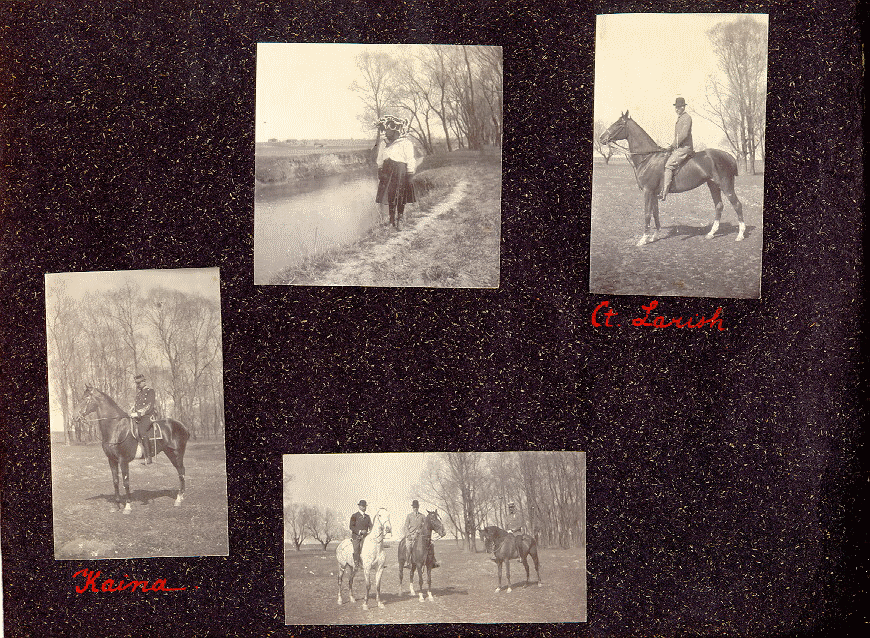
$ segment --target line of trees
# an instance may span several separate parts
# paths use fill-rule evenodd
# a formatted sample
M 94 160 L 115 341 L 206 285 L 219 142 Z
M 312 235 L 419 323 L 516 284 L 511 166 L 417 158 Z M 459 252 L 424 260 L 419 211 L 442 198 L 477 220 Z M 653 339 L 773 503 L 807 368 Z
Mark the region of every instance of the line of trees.
M 755 160 L 758 155 L 764 161 L 765 147 L 766 88 L 768 39 L 766 25 L 746 17 L 736 21 L 719 23 L 707 32 L 717 58 L 721 75 L 710 76 L 707 83 L 707 103 L 701 116 L 716 125 L 722 132 L 741 163 L 743 170 L 756 174 Z
M 507 503 L 514 502 L 524 518 L 526 533 L 532 534 L 541 546 L 567 548 L 585 546 L 586 472 L 584 452 L 546 451 L 542 452 L 498 452 L 440 453 L 428 459 L 419 493 L 430 502 L 438 504 L 446 526 L 468 551 L 477 551 L 478 530 L 488 525 L 497 525 L 504 528 L 508 517 Z
M 434 138 L 444 136 L 448 152 L 458 148 L 480 150 L 486 145 L 500 146 L 502 137 L 503 90 L 503 61 L 501 48 L 492 46 L 406 45 L 398 47 L 395 55 L 382 51 L 367 50 L 357 56 L 356 63 L 362 77 L 350 87 L 359 94 L 364 104 L 364 112 L 358 117 L 365 131 L 375 136 L 375 122 L 384 115 L 391 114 L 407 118 L 411 123 L 410 135 L 416 139 L 426 154 L 433 153 Z
M 224 429 L 221 326 L 219 301 L 174 290 L 154 288 L 144 292 L 130 280 L 116 289 L 86 294 L 79 302 L 69 295 L 63 282 L 50 285 L 47 290 L 47 325 L 50 398 L 63 414 L 66 443 L 96 441 L 100 434 L 94 421 L 86 421 L 83 428 L 73 428 L 77 400 L 86 384 L 92 384 L 108 394 L 124 409 L 132 406 L 135 399 L 134 374 L 143 373 L 155 390 L 159 415 L 183 421 L 194 438 L 220 436 Z

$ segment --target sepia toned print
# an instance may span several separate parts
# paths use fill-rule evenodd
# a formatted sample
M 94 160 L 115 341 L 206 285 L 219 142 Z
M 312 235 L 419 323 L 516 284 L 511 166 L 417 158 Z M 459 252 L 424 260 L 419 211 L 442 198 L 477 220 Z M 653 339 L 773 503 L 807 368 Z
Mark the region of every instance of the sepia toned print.
M 257 81 L 254 228 L 254 283 L 267 284 L 464 288 L 498 288 L 500 273 L 502 104 L 502 49 L 492 46 L 259 43 L 257 49 Z
M 68 560 L 218 555 L 228 555 L 226 472 L 224 441 L 222 343 L 218 269 L 190 269 L 49 274 L 45 276 L 55 558 Z
M 764 187 L 765 121 L 767 61 L 767 15 L 722 14 L 622 14 L 597 16 L 590 263 L 590 292 L 606 294 L 757 298 L 761 295 L 762 214 Z
M 558 623 L 586 621 L 586 573 L 585 456 L 583 452 L 549 452 L 341 454 L 284 455 L 285 624 L 395 624 L 452 622 L 475 623 Z

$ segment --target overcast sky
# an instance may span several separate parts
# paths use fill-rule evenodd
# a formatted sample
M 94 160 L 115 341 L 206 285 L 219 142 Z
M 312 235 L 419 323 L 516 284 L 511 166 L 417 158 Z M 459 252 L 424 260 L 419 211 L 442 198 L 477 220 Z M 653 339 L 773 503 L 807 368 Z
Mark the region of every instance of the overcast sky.
M 427 453 L 385 453 L 381 454 L 346 454 L 284 455 L 284 477 L 295 476 L 289 484 L 285 483 L 284 502 L 295 502 L 333 509 L 346 527 L 349 522 L 351 515 L 358 510 L 357 504 L 361 499 L 367 501 L 368 506 L 367 513 L 373 517 L 379 507 L 386 507 L 390 513 L 393 532 L 391 539 L 401 539 L 401 528 L 407 515 L 411 510 L 411 501 L 416 498 L 420 501 L 420 511 L 435 510 L 436 506 L 425 501 L 414 489 L 419 486 L 427 457 Z
M 736 14 L 613 14 L 597 16 L 596 34 L 594 104 L 594 118 L 610 125 L 625 111 L 660 144 L 667 146 L 673 139 L 676 116 L 673 105 L 676 97 L 681 96 L 687 100 L 687 110 L 693 117 L 693 139 L 696 145 L 702 143 L 710 147 L 722 147 L 723 132 L 694 113 L 705 104 L 705 90 L 708 76 L 717 72 L 717 64 L 706 31 L 721 22 L 733 21 L 744 16 Z M 753 19 L 767 25 L 767 15 L 753 14 Z
M 349 88 L 355 80 L 362 83 L 361 75 L 356 66 L 355 57 L 365 50 L 383 50 L 394 53 L 400 45 L 319 44 L 314 43 L 257 43 L 256 105 L 256 142 L 264 142 L 270 139 L 363 139 L 374 136 L 369 132 L 364 131 L 356 116 L 364 111 L 360 95 Z

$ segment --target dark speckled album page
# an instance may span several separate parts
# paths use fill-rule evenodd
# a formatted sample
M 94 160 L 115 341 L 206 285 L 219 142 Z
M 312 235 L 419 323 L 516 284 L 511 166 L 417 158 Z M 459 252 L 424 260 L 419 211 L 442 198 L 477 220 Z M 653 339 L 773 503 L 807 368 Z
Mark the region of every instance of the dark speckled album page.
M 858 601 L 864 479 L 858 453 L 864 412 L 857 399 L 862 376 L 862 61 L 855 0 L 736 2 L 306 2 L 8 1 L 0 4 L 0 451 L 4 631 L 7 636 L 579 636 L 618 637 L 856 635 L 867 623 Z M 676 142 L 681 97 L 692 120 L 693 151 L 737 151 L 701 117 L 719 67 L 704 53 L 718 24 L 748 14 L 767 37 L 763 141 L 756 132 L 735 144 L 756 147 L 755 176 L 738 166 L 735 187 L 746 229 L 724 191 L 719 228 L 709 186 L 681 192 L 684 164 L 658 209 L 660 230 L 645 241 L 644 196 L 629 162 L 595 151 L 597 119 L 609 128 L 626 114 L 661 147 Z M 161 413 L 188 430 L 183 485 L 166 453 L 129 465 L 130 514 L 122 477 L 116 500 L 109 458 L 94 430 L 58 429 L 57 413 L 98 420 L 96 389 L 111 398 L 155 445 L 148 393 L 139 398 L 140 372 Z M 415 499 L 424 518 L 436 510 L 446 535 L 434 533 L 433 600 L 411 597 L 398 555 Z M 352 533 L 382 529 L 386 563 L 363 610 L 365 563 L 349 594 L 336 549 Z M 111 272 L 111 285 L 77 301 L 74 321 L 55 323 L 59 288 L 46 276 Z M 509 558 L 500 583 L 493 527 L 536 541 L 540 571 Z M 383 109 L 363 89 L 360 54 L 392 66 Z M 639 79 L 610 106 L 597 100 L 599 73 Z M 215 287 L 176 286 L 175 273 L 217 272 Z M 266 80 L 267 49 L 289 54 Z M 125 334 L 124 302 L 125 289 L 139 314 Z M 445 77 L 446 103 L 413 99 L 437 94 L 434 78 Z M 335 110 L 349 92 L 358 102 L 349 119 Z M 317 165 L 322 171 L 290 189 L 285 182 Z M 313 208 L 277 206 L 286 198 L 314 198 Z M 210 309 L 219 309 L 220 327 L 202 331 Z M 150 280 L 127 289 L 128 276 L 145 271 Z M 451 65 L 447 74 L 421 72 L 441 60 Z M 365 500 L 371 525 L 356 516 Z

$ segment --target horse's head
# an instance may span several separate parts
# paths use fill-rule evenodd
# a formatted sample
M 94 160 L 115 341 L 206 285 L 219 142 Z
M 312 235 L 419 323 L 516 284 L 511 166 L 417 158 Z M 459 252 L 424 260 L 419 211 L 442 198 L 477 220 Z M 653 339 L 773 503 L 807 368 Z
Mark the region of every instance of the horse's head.
M 615 122 L 602 133 L 599 140 L 602 144 L 606 145 L 614 141 L 623 140 L 627 139 L 628 135 L 626 128 L 630 118 L 627 110 L 626 112 L 621 115 L 619 119 Z
M 485 550 L 488 553 L 492 552 L 494 546 L 497 527 L 489 526 L 483 529 L 479 530 L 481 538 L 484 542 Z
M 445 534 L 444 527 L 436 509 L 434 512 L 427 510 L 427 515 L 426 519 L 429 525 L 430 529 L 434 531 L 442 538 Z
M 93 386 L 87 384 L 80 400 L 80 404 L 78 416 L 83 417 L 88 414 L 97 410 L 98 406 L 97 391 Z
M 386 533 L 391 534 L 392 531 L 389 512 L 386 508 L 379 508 L 373 521 L 373 528 L 377 527 L 377 533 Z

